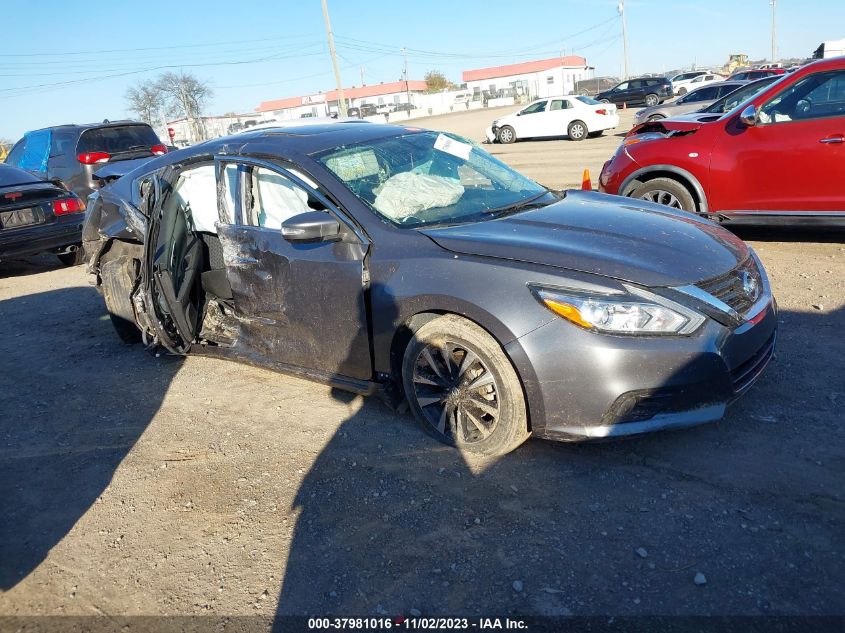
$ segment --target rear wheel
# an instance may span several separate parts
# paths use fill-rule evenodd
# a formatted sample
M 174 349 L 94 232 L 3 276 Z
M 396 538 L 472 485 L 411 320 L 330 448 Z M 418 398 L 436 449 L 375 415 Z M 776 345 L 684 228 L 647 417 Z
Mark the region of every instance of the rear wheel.
M 630 197 L 641 199 L 678 209 L 692 212 L 696 212 L 696 205 L 693 197 L 683 184 L 671 178 L 655 178 L 644 183 L 631 192 Z
M 76 266 L 84 263 L 85 259 L 84 250 L 80 247 L 73 251 L 65 253 L 57 254 L 57 256 L 61 263 L 67 266 Z
M 576 141 L 580 141 L 587 137 L 588 133 L 588 129 L 585 123 L 579 120 L 575 120 L 570 123 L 568 127 L 568 135 L 571 140 Z
M 659 101 L 658 95 L 652 93 L 646 96 L 645 101 L 646 106 L 652 107 L 658 105 Z
M 141 333 L 136 324 L 131 297 L 138 275 L 139 260 L 125 256 L 111 257 L 111 253 L 107 253 L 100 262 L 100 270 L 101 288 L 106 308 L 113 327 L 118 336 L 124 343 L 131 344 L 141 342 Z
M 687 89 L 685 87 L 681 87 L 683 88 L 680 88 L 677 94 L 678 96 L 682 96 L 686 94 L 687 93 Z
M 665 118 L 664 116 L 659 114 L 657 114 L 650 116 L 647 120 L 648 122 L 652 122 L 660 120 Z
M 516 448 L 529 437 L 527 414 L 521 383 L 512 365 L 499 344 L 485 331 L 474 323 L 455 315 L 444 315 L 424 324 L 413 336 L 404 353 L 402 371 L 403 387 L 412 412 L 425 430 L 444 443 L 472 452 L 487 455 L 502 455 Z
M 498 132 L 498 141 L 504 144 L 508 144 L 513 143 L 516 139 L 516 135 L 514 129 L 510 126 L 503 126 Z

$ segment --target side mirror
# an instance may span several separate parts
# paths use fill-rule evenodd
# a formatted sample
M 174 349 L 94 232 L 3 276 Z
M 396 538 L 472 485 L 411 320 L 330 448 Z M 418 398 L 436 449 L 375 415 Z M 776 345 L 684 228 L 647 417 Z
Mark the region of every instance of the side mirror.
M 739 119 L 742 124 L 747 127 L 753 127 L 757 125 L 758 121 L 758 114 L 756 109 L 754 105 L 748 105 L 741 113 Z
M 322 241 L 335 238 L 340 234 L 340 223 L 328 213 L 323 211 L 311 211 L 296 215 L 283 221 L 281 227 L 281 231 L 284 238 L 291 242 Z

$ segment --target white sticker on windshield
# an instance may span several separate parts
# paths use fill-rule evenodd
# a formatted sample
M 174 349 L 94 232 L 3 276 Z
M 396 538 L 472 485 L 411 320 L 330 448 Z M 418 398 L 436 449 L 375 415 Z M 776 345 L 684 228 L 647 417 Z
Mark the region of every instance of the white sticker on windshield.
M 367 150 L 345 153 L 331 157 L 326 160 L 326 166 L 342 180 L 347 182 L 375 175 L 379 173 L 379 165 L 375 152 L 371 149 Z
M 441 133 L 438 136 L 434 144 L 434 149 L 436 149 L 455 156 L 464 160 L 468 160 L 472 149 L 472 145 L 455 140 Z

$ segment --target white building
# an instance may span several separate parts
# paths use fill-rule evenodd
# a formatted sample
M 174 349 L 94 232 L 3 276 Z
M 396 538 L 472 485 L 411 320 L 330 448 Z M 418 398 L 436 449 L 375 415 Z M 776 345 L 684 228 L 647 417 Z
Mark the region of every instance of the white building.
M 305 117 L 322 117 L 339 111 L 339 98 L 337 89 L 328 92 L 262 102 L 255 110 L 267 120 L 287 120 Z M 375 106 L 406 103 L 416 104 L 417 99 L 427 88 L 426 82 L 419 80 L 408 80 L 356 87 L 344 88 L 344 97 L 348 107 L 357 107 L 367 103 Z
M 486 99 L 505 97 L 517 97 L 525 95 L 531 98 L 538 98 L 575 93 L 575 83 L 584 79 L 592 78 L 592 70 L 583 57 L 572 55 L 524 62 L 502 66 L 463 71 L 462 78 L 468 89 L 478 98 Z

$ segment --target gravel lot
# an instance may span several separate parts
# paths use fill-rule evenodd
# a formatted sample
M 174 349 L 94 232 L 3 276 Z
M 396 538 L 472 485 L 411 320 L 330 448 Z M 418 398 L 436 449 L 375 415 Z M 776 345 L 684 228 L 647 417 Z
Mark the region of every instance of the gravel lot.
M 245 366 L 203 358 L 156 358 L 137 346 L 123 346 L 112 331 L 101 300 L 80 268 L 64 269 L 47 256 L 0 264 L 0 599 L 0 614 L 211 614 L 215 615 L 334 614 L 560 614 L 845 614 L 845 493 L 843 489 L 845 376 L 845 233 L 780 231 L 743 231 L 766 263 L 782 311 L 778 355 L 754 389 L 731 408 L 723 423 L 620 442 L 574 445 L 532 441 L 498 462 L 468 459 L 424 435 L 409 415 L 395 415 L 378 401 L 352 397 L 312 383 Z M 578 143 L 560 140 L 490 147 L 496 155 L 549 186 L 580 184 L 581 170 L 589 166 L 594 178 L 620 139 L 612 134 Z M 420 120 L 419 124 L 483 138 L 483 127 L 500 113 L 487 111 Z

